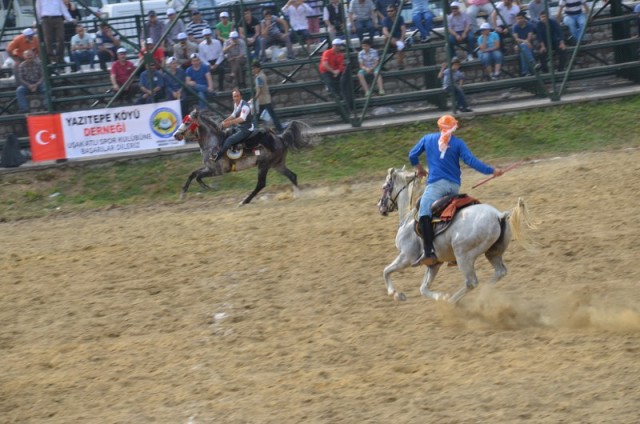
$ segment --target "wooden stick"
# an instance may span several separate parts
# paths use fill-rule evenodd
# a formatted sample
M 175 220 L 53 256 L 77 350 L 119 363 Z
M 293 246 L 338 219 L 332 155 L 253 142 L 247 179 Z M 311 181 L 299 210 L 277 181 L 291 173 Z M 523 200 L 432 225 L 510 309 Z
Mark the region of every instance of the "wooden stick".
M 522 160 L 511 165 L 504 169 L 503 170 L 503 174 L 511 170 L 524 163 L 526 161 Z M 472 190 L 479 186 L 495 178 L 497 176 L 493 175 L 489 177 L 484 179 L 472 186 Z

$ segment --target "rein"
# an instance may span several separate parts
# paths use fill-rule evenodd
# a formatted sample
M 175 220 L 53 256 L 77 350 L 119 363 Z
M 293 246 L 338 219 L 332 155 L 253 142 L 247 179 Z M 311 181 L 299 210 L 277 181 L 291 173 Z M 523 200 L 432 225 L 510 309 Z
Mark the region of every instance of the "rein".
M 411 189 L 412 187 L 413 183 L 417 178 L 417 173 L 414 173 L 414 176 L 408 180 L 404 186 L 400 189 L 394 197 L 389 199 L 391 203 L 392 209 L 389 210 L 398 210 L 399 206 L 398 208 L 397 200 L 399 196 L 403 191 L 411 186 Z M 410 205 L 412 204 L 413 196 L 413 190 L 411 190 L 411 193 L 409 193 L 410 201 Z

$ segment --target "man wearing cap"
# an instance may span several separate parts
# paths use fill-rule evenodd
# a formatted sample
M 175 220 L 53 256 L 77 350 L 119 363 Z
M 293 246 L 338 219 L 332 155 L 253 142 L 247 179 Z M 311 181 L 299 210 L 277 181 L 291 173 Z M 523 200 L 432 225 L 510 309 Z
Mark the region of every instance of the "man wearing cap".
M 259 61 L 255 60 L 252 64 L 252 72 L 255 77 L 256 92 L 253 101 L 254 104 L 257 108 L 258 112 L 258 116 L 262 116 L 265 109 L 270 116 L 275 128 L 278 133 L 282 133 L 284 129 L 273 108 L 267 77 L 262 70 Z
M 339 99 L 345 100 L 348 109 L 351 109 L 351 96 L 349 92 L 347 82 L 346 67 L 344 61 L 344 55 L 342 52 L 342 47 L 345 42 L 341 39 L 337 38 L 332 41 L 332 48 L 328 49 L 323 52 L 319 66 L 319 70 L 321 79 L 325 85 L 333 95 Z
M 168 33 L 165 40 L 165 52 L 167 56 L 174 56 L 174 45 L 177 41 L 178 34 L 182 33 L 186 33 L 186 27 L 182 19 L 178 19 L 177 16 L 176 10 L 172 8 L 168 8 L 166 13 L 167 15 L 167 19 L 165 23 L 165 27 L 168 28 L 171 26 L 171 28 Z
M 396 49 L 396 59 L 399 69 L 404 69 L 404 54 L 406 30 L 404 19 L 400 16 L 394 31 L 392 32 L 393 25 L 396 18 L 397 8 L 394 4 L 388 6 L 387 11 L 387 17 L 385 17 L 382 23 L 382 31 L 385 41 L 391 37 L 390 45 Z
M 141 93 L 136 103 L 139 104 L 147 104 L 161 102 L 165 96 L 164 90 L 165 88 L 164 78 L 156 63 L 152 61 L 146 65 L 146 70 L 141 73 L 140 78 L 140 82 L 139 84 Z
M 107 63 L 117 59 L 117 50 L 120 48 L 121 42 L 118 36 L 113 33 L 111 27 L 106 23 L 102 23 L 100 32 L 97 33 L 95 38 L 98 49 L 97 53 L 99 60 L 101 70 L 106 71 L 107 69 Z
M 178 42 L 174 46 L 174 56 L 177 60 L 179 66 L 186 70 L 191 64 L 191 55 L 198 51 L 198 44 L 191 42 L 188 38 L 187 33 L 180 33 L 177 37 Z
M 186 84 L 198 93 L 200 99 L 198 108 L 203 109 L 207 108 L 206 97 L 209 94 L 214 94 L 213 82 L 209 67 L 207 64 L 203 64 L 197 53 L 193 53 L 191 56 L 191 66 L 186 71 Z
M 121 87 L 125 87 L 123 94 L 125 95 L 124 98 L 128 103 L 131 103 L 134 96 L 138 91 L 138 85 L 131 80 L 127 85 L 125 85 L 131 76 L 135 71 L 136 67 L 131 61 L 127 60 L 127 51 L 124 47 L 117 50 L 117 60 L 113 62 L 110 72 L 110 79 L 112 84 L 112 88 L 116 93 Z
M 285 44 L 287 51 L 287 57 L 290 59 L 295 59 L 295 55 L 293 51 L 292 44 L 289 35 L 289 27 L 287 21 L 279 17 L 274 17 L 270 8 L 266 8 L 263 12 L 263 19 L 261 22 L 261 33 L 262 37 L 261 42 L 261 46 L 260 61 L 266 61 L 266 49 L 271 46 L 282 42 Z
M 26 95 L 38 92 L 41 94 L 45 94 L 45 87 L 43 81 L 43 70 L 42 65 L 39 61 L 35 59 L 35 53 L 31 50 L 25 50 L 23 54 L 23 61 L 19 64 L 15 78 L 18 86 L 16 90 L 16 96 L 20 113 L 29 113 L 30 109 Z M 46 103 L 46 95 L 45 100 Z
M 522 11 L 516 16 L 516 24 L 513 26 L 512 31 L 516 47 L 516 51 L 519 55 L 520 63 L 520 75 L 523 76 L 530 75 L 534 73 L 535 60 L 532 52 L 533 48 L 534 30 L 533 26 L 526 20 L 526 12 Z
M 157 42 L 161 37 L 164 33 L 166 28 L 164 22 L 160 21 L 157 16 L 156 12 L 153 10 L 148 11 L 148 21 L 144 23 L 144 36 L 147 38 L 151 38 Z M 164 48 L 164 43 L 160 46 Z
M 164 50 L 162 46 L 155 47 L 155 43 L 153 38 L 147 38 L 145 42 L 145 46 L 140 50 L 139 57 L 142 60 L 146 54 L 153 52 L 153 58 L 157 65 L 157 69 L 161 69 L 161 67 L 164 62 L 165 55 Z
M 460 60 L 455 56 L 451 61 L 451 68 L 447 68 L 447 63 L 443 63 L 438 76 L 442 81 L 442 86 L 445 91 L 454 93 L 456 104 L 456 110 L 463 112 L 473 112 L 468 106 L 462 87 L 465 79 L 464 74 L 460 69 Z
M 239 33 L 236 31 L 231 31 L 229 38 L 224 44 L 223 51 L 230 66 L 232 75 L 233 75 L 235 85 L 240 88 L 246 88 L 244 67 L 246 64 L 246 43 L 239 37 Z
M 223 45 L 228 38 L 230 34 L 233 29 L 234 24 L 229 18 L 229 12 L 224 11 L 219 14 L 220 20 L 215 26 L 215 35 Z
M 484 22 L 480 27 L 481 34 L 479 36 L 477 40 L 479 55 L 479 57 L 484 68 L 485 76 L 486 79 L 497 80 L 500 76 L 503 57 L 501 50 L 501 40 L 499 35 L 493 31 L 490 23 Z M 495 68 L 495 71 L 492 71 L 492 64 Z
M 42 26 L 43 34 L 47 34 L 44 40 L 46 50 L 50 61 L 59 64 L 64 64 L 65 34 L 64 31 L 64 22 L 75 22 L 63 1 L 63 0 L 41 0 L 36 2 L 36 11 Z
M 288 15 L 292 30 L 292 34 L 296 34 L 302 43 L 306 43 L 306 48 L 310 53 L 311 47 L 311 38 L 309 30 L 309 21 L 308 16 L 312 15 L 315 13 L 309 4 L 305 3 L 305 0 L 288 0 L 284 7 L 280 10 L 285 14 Z
M 475 49 L 475 43 L 474 36 L 472 32 L 472 28 L 471 21 L 467 15 L 460 10 L 460 2 L 455 1 L 450 4 L 451 12 L 448 16 L 449 47 L 451 57 L 456 56 L 455 51 L 456 44 L 466 43 L 467 61 L 474 60 L 473 52 Z
M 16 66 L 24 60 L 24 51 L 30 50 L 34 52 L 37 57 L 39 54 L 39 44 L 37 35 L 35 35 L 35 31 L 31 28 L 27 28 L 22 31 L 22 33 L 14 37 L 12 41 L 7 45 L 6 50 L 14 61 Z
M 254 129 L 253 118 L 251 108 L 247 102 L 243 100 L 240 91 L 237 89 L 233 89 L 232 95 L 234 106 L 233 113 L 222 122 L 222 126 L 225 128 L 233 128 L 234 133 L 226 139 L 221 149 L 215 155 L 214 160 L 217 161 L 221 159 L 226 151 L 235 144 L 238 144 L 247 139 L 251 134 Z
M 411 150 L 408 157 L 410 162 L 416 169 L 418 178 L 427 176 L 427 172 L 420 162 L 420 156 L 425 152 L 428 171 L 427 185 L 420 202 L 419 217 L 419 224 L 423 237 L 424 250 L 422 255 L 412 266 L 424 265 L 431 266 L 438 262 L 433 246 L 434 235 L 431 220 L 432 215 L 431 208 L 432 204 L 441 197 L 459 193 L 461 182 L 460 160 L 480 173 L 498 176 L 504 174 L 501 169 L 492 167 L 475 158 L 463 140 L 453 136 L 453 132 L 458 128 L 458 121 L 451 115 L 444 115 L 438 121 L 439 132 L 431 133 L 421 138 Z
M 186 81 L 185 71 L 178 65 L 178 60 L 174 57 L 170 57 L 166 59 L 167 70 L 163 75 L 164 79 L 166 99 L 167 101 L 180 100 L 181 104 L 181 109 L 183 112 L 187 111 L 186 102 L 186 97 L 183 85 Z
M 223 91 L 225 71 L 224 62 L 225 58 L 221 41 L 213 37 L 212 31 L 208 28 L 203 31 L 204 39 L 198 46 L 198 54 L 201 60 L 209 64 L 211 75 L 218 75 L 218 91 Z
M 196 45 L 203 40 L 203 30 L 209 27 L 208 23 L 204 22 L 201 15 L 200 11 L 194 9 L 191 13 L 191 22 L 187 25 L 186 32 L 188 36 L 190 41 L 196 44 Z

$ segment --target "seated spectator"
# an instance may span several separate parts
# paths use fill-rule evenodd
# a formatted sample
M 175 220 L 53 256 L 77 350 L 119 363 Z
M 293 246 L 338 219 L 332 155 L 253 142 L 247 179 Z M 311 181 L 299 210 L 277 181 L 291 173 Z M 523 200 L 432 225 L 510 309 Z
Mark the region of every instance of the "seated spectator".
M 282 43 L 286 46 L 287 52 L 287 56 L 290 60 L 295 58 L 289 34 L 289 27 L 286 21 L 279 17 L 273 17 L 272 12 L 268 7 L 263 12 L 263 19 L 261 22 L 261 36 L 262 34 L 260 60 L 262 61 L 266 61 L 266 49 L 274 45 L 278 45 Z
M 110 72 L 110 77 L 113 89 L 116 93 L 123 87 L 124 87 L 121 99 L 125 102 L 131 104 L 135 95 L 138 93 L 139 89 L 138 85 L 131 78 L 137 68 L 135 66 L 131 61 L 127 60 L 127 51 L 124 47 L 117 50 L 117 60 L 113 62 Z
M 14 61 L 16 68 L 24 59 L 24 51 L 31 50 L 37 58 L 39 54 L 39 41 L 35 31 L 31 28 L 27 28 L 22 31 L 22 33 L 14 37 L 11 42 L 7 45 L 6 50 L 9 55 Z
M 198 45 L 189 40 L 186 33 L 180 33 L 177 37 L 178 42 L 174 46 L 174 57 L 177 59 L 179 66 L 186 70 L 191 64 L 191 56 L 198 51 Z M 211 30 L 206 27 L 210 34 Z
M 253 57 L 258 58 L 260 54 L 260 20 L 254 16 L 251 9 L 244 9 L 244 21 L 242 25 L 239 25 L 239 31 L 241 36 L 249 48 L 253 48 Z M 245 30 L 245 25 L 246 27 L 246 33 Z
M 220 40 L 212 37 L 212 31 L 208 28 L 203 31 L 204 39 L 198 46 L 198 50 L 200 59 L 209 65 L 210 71 L 212 75 L 218 75 L 218 90 L 223 91 L 225 71 L 224 62 L 225 58 L 222 45 Z
M 330 0 L 324 8 L 323 13 L 323 19 L 329 34 L 329 41 L 332 41 L 338 37 L 344 36 L 345 32 L 345 25 L 343 17 L 344 15 L 342 9 L 344 9 L 340 0 Z
M 449 45 L 451 58 L 456 56 L 455 49 L 456 44 L 466 43 L 467 62 L 475 59 L 474 58 L 473 53 L 476 47 L 470 19 L 464 12 L 460 11 L 460 2 L 455 1 L 450 4 L 451 12 L 447 17 L 448 21 Z
M 460 60 L 454 57 L 451 61 L 451 69 L 447 68 L 447 64 L 443 63 L 438 76 L 442 81 L 443 90 L 454 93 L 456 101 L 456 111 L 465 112 L 473 112 L 468 106 L 462 87 L 464 82 L 464 75 L 460 70 Z
M 481 11 L 486 15 L 487 20 L 490 17 L 494 10 L 491 0 L 465 0 L 466 9 L 465 10 L 466 15 L 468 16 L 471 22 L 471 33 L 476 34 L 479 30 L 477 22 L 478 16 Z
M 218 40 L 220 40 L 221 44 L 224 44 L 227 39 L 228 39 L 230 34 L 233 29 L 234 25 L 232 21 L 230 21 L 229 12 L 224 11 L 219 14 L 220 20 L 215 26 L 215 35 Z
M 155 61 L 156 61 L 157 69 L 161 69 L 161 68 L 164 63 L 165 56 L 163 47 L 161 46 L 156 47 L 155 42 L 153 38 L 147 38 L 145 42 L 145 46 L 140 50 L 139 57 L 141 59 L 143 59 L 145 54 L 151 53 Z
M 379 56 L 376 50 L 372 48 L 369 39 L 363 40 L 362 49 L 358 54 L 358 61 L 359 65 L 358 78 L 361 86 L 366 96 L 369 91 L 369 83 L 373 83 L 377 84 L 378 92 L 382 97 L 385 93 L 383 86 L 383 79 L 379 72 L 380 72 L 379 61 Z
M 527 10 L 529 21 L 535 28 L 536 25 L 539 21 L 539 16 L 541 12 L 545 10 L 545 3 L 541 0 L 532 0 L 528 3 Z
M 20 113 L 30 113 L 30 108 L 26 95 L 38 92 L 43 95 L 45 94 L 43 67 L 39 61 L 35 59 L 35 53 L 30 49 L 26 49 L 23 54 L 23 61 L 17 66 L 16 80 L 17 84 L 16 95 Z M 45 95 L 45 104 L 48 110 L 48 103 Z
M 562 21 L 569 29 L 571 35 L 570 44 L 576 44 L 580 37 L 581 33 L 587 22 L 587 17 L 589 13 L 589 7 L 586 2 L 586 0 L 560 0 L 558 7 L 557 16 L 558 21 L 561 21 L 564 10 L 564 18 Z
M 387 8 L 387 16 L 382 23 L 382 30 L 385 41 L 390 38 L 391 39 L 390 46 L 396 49 L 396 58 L 399 69 L 404 69 L 404 51 L 405 45 L 404 41 L 406 34 L 406 29 L 403 17 L 399 16 L 395 30 L 391 33 L 397 12 L 397 8 L 394 4 Z
M 166 37 L 165 42 L 165 54 L 168 56 L 174 56 L 174 45 L 177 41 L 178 34 L 182 33 L 186 33 L 186 27 L 182 19 L 178 19 L 177 18 L 177 14 L 175 9 L 169 8 L 166 12 L 167 18 L 165 23 L 165 27 L 168 28 L 173 24 Z M 173 23 L 177 19 L 174 25 Z
M 204 29 L 209 28 L 209 25 L 203 21 L 200 11 L 194 9 L 191 13 L 191 22 L 187 25 L 186 32 L 191 42 L 197 45 L 205 38 L 202 33 Z
M 178 100 L 180 101 L 183 114 L 187 111 L 186 97 L 183 85 L 186 81 L 186 75 L 184 70 L 178 65 L 178 60 L 174 57 L 170 57 L 166 59 L 167 69 L 163 74 L 165 89 L 165 97 L 167 101 Z
M 87 34 L 85 28 L 81 25 L 76 25 L 76 34 L 71 39 L 70 45 L 71 49 L 71 58 L 75 65 L 72 71 L 76 72 L 80 70 L 83 63 L 87 63 L 90 65 L 90 69 L 94 70 L 95 57 L 96 51 L 95 53 L 93 38 Z
M 231 31 L 229 38 L 224 45 L 223 51 L 230 66 L 234 81 L 234 86 L 241 88 L 246 88 L 244 67 L 246 64 L 246 43 L 239 37 L 239 33 L 236 31 Z
M 199 109 L 206 109 L 207 107 L 206 99 L 208 94 L 215 94 L 210 70 L 208 65 L 202 63 L 197 53 L 193 53 L 191 57 L 191 66 L 186 71 L 186 84 L 198 93 L 198 97 L 200 98 L 199 105 Z
M 144 35 L 148 38 L 150 38 L 157 41 L 160 40 L 165 31 L 165 26 L 164 22 L 160 21 L 157 16 L 156 12 L 153 10 L 148 11 L 148 20 L 144 24 Z M 164 41 L 160 44 L 164 51 L 165 43 Z
M 420 42 L 428 42 L 430 39 L 430 34 L 433 27 L 433 20 L 434 16 L 429 7 L 429 0 L 412 0 L 412 18 L 414 25 L 418 30 L 420 34 Z
M 346 67 L 344 61 L 344 55 L 342 52 L 342 47 L 345 42 L 341 39 L 337 38 L 332 41 L 332 48 L 328 49 L 323 52 L 319 66 L 320 77 L 330 93 L 338 99 L 346 100 L 347 109 L 351 110 L 351 94 L 348 88 L 348 81 L 349 75 L 346 71 Z
M 546 73 L 549 72 L 548 63 L 548 55 L 549 45 L 547 37 L 547 26 L 548 24 L 551 37 L 551 48 L 553 49 L 553 53 L 558 56 L 558 71 L 564 71 L 566 60 L 566 46 L 564 42 L 564 33 L 559 23 L 553 19 L 548 19 L 546 11 L 542 11 L 539 15 L 539 21 L 536 26 L 536 34 L 538 42 L 538 59 L 539 57 L 542 72 Z
M 288 0 L 284 7 L 281 9 L 283 13 L 289 17 L 289 22 L 292 29 L 292 35 L 295 34 L 300 42 L 301 45 L 306 44 L 307 51 L 311 51 L 311 37 L 310 37 L 308 16 L 314 13 L 313 9 L 303 0 Z
M 515 23 L 515 19 L 518 13 L 520 13 L 520 9 L 518 5 L 514 4 L 512 0 L 504 0 L 496 5 L 496 10 L 492 13 L 490 21 L 493 27 L 500 38 L 500 51 L 504 54 L 504 42 L 510 35 L 510 31 Z
M 526 19 L 526 13 L 523 11 L 518 14 L 516 18 L 516 23 L 512 30 L 513 35 L 516 46 L 516 52 L 518 52 L 520 60 L 520 75 L 523 76 L 531 75 L 535 72 L 534 69 L 535 62 L 532 51 L 533 50 L 534 28 Z
M 111 62 L 117 59 L 117 50 L 120 48 L 121 42 L 118 36 L 114 35 L 108 24 L 104 23 L 101 26 L 101 30 L 96 34 L 95 43 L 98 49 L 97 53 L 101 70 L 106 71 L 108 62 Z
M 351 24 L 351 33 L 356 32 L 361 44 L 364 37 L 364 33 L 368 33 L 372 46 L 373 44 L 373 38 L 375 34 L 375 30 L 377 19 L 375 10 L 375 6 L 372 0 L 351 0 L 349 7 L 349 20 Z
M 497 80 L 500 76 L 503 57 L 500 47 L 501 42 L 498 34 L 492 30 L 491 24 L 485 22 L 480 27 L 481 33 L 477 41 L 481 61 L 485 71 L 485 79 Z M 494 66 L 494 70 L 492 70 L 492 66 Z
M 140 76 L 139 86 L 141 92 L 136 103 L 139 104 L 147 104 L 160 102 L 164 99 L 165 95 L 164 91 L 165 87 L 164 78 L 155 61 L 152 61 L 146 65 L 146 69 Z

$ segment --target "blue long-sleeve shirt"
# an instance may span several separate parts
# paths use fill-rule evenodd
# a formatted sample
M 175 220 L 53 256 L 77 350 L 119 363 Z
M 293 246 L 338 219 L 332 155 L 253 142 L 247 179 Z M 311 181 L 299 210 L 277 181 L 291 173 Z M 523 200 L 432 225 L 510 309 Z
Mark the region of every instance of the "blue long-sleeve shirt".
M 426 151 L 427 164 L 429 172 L 427 184 L 433 183 L 442 179 L 461 185 L 461 177 L 460 160 L 477 171 L 484 174 L 493 174 L 494 170 L 491 166 L 485 164 L 474 156 L 464 142 L 459 138 L 452 136 L 447 149 L 442 160 L 438 145 L 438 141 L 440 137 L 440 133 L 432 133 L 424 136 L 411 150 L 409 154 L 410 163 L 414 166 L 418 164 L 422 153 Z

